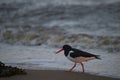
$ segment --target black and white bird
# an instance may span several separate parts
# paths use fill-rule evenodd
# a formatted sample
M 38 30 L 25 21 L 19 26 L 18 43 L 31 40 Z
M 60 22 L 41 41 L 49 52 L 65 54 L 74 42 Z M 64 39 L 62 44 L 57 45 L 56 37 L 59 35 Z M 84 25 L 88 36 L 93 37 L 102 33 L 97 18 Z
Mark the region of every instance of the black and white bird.
M 82 71 L 84 72 L 84 66 L 83 62 L 84 62 L 95 59 L 102 59 L 98 56 L 100 55 L 96 55 L 83 51 L 82 51 L 78 49 L 73 48 L 69 45 L 64 45 L 62 49 L 59 50 L 55 53 L 57 54 L 64 50 L 64 54 L 67 58 L 73 62 L 75 62 L 75 63 L 71 69 L 68 71 L 71 71 L 76 67 L 77 63 L 80 63 L 82 67 Z

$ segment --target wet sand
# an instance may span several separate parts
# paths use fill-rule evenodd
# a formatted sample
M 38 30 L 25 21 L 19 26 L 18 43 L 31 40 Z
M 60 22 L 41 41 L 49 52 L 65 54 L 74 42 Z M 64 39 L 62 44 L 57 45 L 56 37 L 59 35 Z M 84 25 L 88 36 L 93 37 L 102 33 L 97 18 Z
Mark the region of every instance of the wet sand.
M 17 75 L 9 77 L 4 78 L 0 78 L 0 80 L 120 80 L 120 79 L 116 78 L 113 78 L 101 76 L 92 75 L 87 73 L 75 72 L 70 72 L 55 70 L 26 70 L 28 74 L 26 75 Z

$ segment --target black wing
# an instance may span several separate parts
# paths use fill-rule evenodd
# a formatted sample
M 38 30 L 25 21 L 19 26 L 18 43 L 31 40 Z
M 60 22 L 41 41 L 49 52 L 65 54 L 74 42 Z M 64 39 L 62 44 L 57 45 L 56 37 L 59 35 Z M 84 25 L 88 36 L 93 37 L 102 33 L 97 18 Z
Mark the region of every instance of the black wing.
M 96 59 L 100 59 L 99 55 L 95 55 L 87 52 L 76 49 L 73 48 L 72 50 L 74 51 L 71 53 L 70 54 L 71 57 L 75 58 L 76 57 L 81 57 L 79 56 L 84 57 L 95 57 Z

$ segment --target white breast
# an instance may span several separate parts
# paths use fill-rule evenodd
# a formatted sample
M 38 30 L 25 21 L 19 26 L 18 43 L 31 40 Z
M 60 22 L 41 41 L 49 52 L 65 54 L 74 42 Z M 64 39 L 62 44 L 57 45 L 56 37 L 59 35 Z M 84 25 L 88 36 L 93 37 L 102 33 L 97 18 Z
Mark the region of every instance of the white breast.
M 69 53 L 67 57 L 70 61 L 75 62 L 74 59 L 75 58 L 73 58 L 69 55 L 73 53 L 73 51 L 69 51 Z

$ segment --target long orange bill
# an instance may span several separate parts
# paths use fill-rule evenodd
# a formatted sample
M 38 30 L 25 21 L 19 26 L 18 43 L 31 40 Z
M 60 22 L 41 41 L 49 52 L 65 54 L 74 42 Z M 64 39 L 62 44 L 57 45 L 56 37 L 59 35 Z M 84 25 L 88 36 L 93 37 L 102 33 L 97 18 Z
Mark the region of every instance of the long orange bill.
M 57 54 L 64 50 L 63 48 L 59 50 L 55 53 Z

